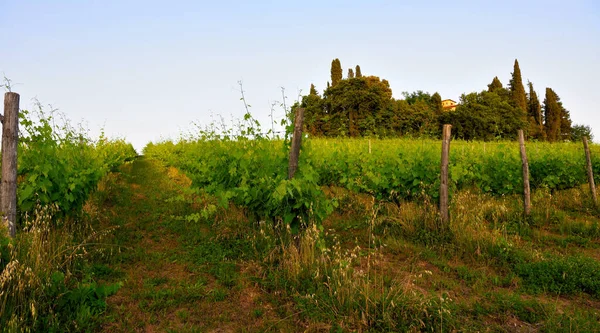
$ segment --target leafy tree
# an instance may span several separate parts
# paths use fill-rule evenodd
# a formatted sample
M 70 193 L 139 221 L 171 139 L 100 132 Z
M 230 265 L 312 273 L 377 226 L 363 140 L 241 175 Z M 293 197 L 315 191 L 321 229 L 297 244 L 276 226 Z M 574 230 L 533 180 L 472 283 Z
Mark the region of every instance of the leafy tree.
M 374 76 L 369 76 L 347 80 L 342 80 L 336 85 L 326 90 L 325 95 L 327 112 L 330 129 L 324 135 L 338 136 L 339 135 L 348 135 L 353 137 L 376 134 L 375 133 L 380 125 L 379 121 L 386 121 L 382 115 L 382 110 L 389 110 L 392 99 L 392 92 L 388 81 L 379 78 Z
M 500 89 L 504 89 L 502 88 L 504 87 L 496 75 L 493 80 L 488 86 L 488 91 L 491 92 L 495 92 Z
M 311 84 L 310 89 L 310 93 L 308 94 L 313 95 L 318 95 L 318 93 L 314 85 L 315 84 Z
M 348 71 L 348 76 L 347 74 L 348 79 L 351 79 L 355 77 L 355 76 L 354 72 L 352 68 L 349 68 Z
M 363 77 L 360 66 L 358 65 L 356 65 L 355 72 L 355 77 L 358 78 Z
M 528 82 L 529 92 L 529 96 L 527 109 L 528 117 L 528 133 L 530 137 L 534 139 L 541 140 L 545 139 L 545 133 L 543 125 L 543 119 L 542 110 L 540 102 L 531 82 Z
M 460 99 L 460 104 L 454 112 L 443 113 L 440 117 L 440 123 L 448 123 L 453 125 L 453 134 L 458 138 L 468 140 L 493 140 L 501 138 L 515 138 L 518 130 L 524 126 L 523 118 L 521 116 L 522 111 L 514 106 L 506 99 L 495 92 L 484 91 L 480 93 L 463 94 Z
M 514 105 L 522 110 L 524 115 L 527 111 L 527 98 L 525 90 L 523 84 L 519 65 L 518 60 L 515 59 L 514 65 L 514 69 L 512 73 L 512 77 L 509 83 L 509 88 L 511 92 L 511 98 Z
M 433 109 L 437 114 L 441 114 L 442 110 L 443 112 L 442 99 L 439 93 L 437 92 L 431 96 L 431 104 Z
M 427 102 L 431 102 L 432 97 L 428 92 L 424 92 L 421 90 L 420 90 L 410 93 L 406 92 L 402 92 L 402 94 L 406 102 L 410 105 L 414 105 L 417 101 L 422 100 Z
M 589 142 L 593 140 L 593 136 L 592 131 L 590 127 L 586 125 L 574 125 L 571 130 L 571 140 L 574 141 L 581 141 L 584 136 L 588 138 Z
M 331 86 L 333 87 L 335 86 L 341 81 L 343 76 L 341 64 L 340 60 L 337 58 L 332 61 L 331 70 Z

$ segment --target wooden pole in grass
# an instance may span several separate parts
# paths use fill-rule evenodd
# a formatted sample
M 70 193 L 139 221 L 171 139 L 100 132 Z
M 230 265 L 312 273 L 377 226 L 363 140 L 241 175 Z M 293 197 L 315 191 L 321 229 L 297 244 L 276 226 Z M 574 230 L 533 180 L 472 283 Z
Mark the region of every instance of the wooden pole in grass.
M 293 134 L 291 145 L 289 160 L 288 179 L 292 179 L 293 178 L 298 167 L 299 155 L 301 146 L 302 132 L 304 113 L 304 108 L 296 108 L 295 111 L 294 129 Z
M 443 224 L 447 224 L 449 222 L 448 201 L 448 174 L 449 154 L 451 134 L 451 125 L 446 123 L 443 127 L 442 144 L 441 166 L 440 199 L 439 205 L 441 220 Z
M 524 198 L 524 212 L 526 216 L 530 215 L 531 209 L 530 189 L 529 176 L 529 170 L 524 139 L 524 135 L 523 130 L 518 130 L 518 138 L 520 147 L 520 151 L 522 163 L 523 179 L 523 184 L 524 190 L 523 194 Z
M 3 222 L 8 225 L 9 236 L 14 238 L 16 234 L 16 208 L 17 176 L 17 155 L 18 133 L 18 120 L 20 96 L 16 93 L 12 92 L 6 92 L 4 99 L 4 113 L 0 118 L 2 125 L 2 136 L 1 153 L 2 157 L 0 191 L 0 210 Z
M 597 197 L 596 190 L 593 173 L 591 158 L 587 137 L 584 136 L 582 139 L 586 156 L 587 172 L 589 185 L 594 203 L 594 205 L 597 205 Z

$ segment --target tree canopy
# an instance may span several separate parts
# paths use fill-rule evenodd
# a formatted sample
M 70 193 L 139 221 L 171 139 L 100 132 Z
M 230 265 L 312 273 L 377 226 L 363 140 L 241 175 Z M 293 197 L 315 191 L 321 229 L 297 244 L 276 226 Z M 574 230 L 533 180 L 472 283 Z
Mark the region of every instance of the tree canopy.
M 336 58 L 331 63 L 331 83 L 327 82 L 326 88 L 321 95 L 311 83 L 309 95 L 303 97 L 295 107 L 305 107 L 305 126 L 308 133 L 315 136 L 347 136 L 354 137 L 365 136 L 388 137 L 400 136 L 423 137 L 440 137 L 443 124 L 453 124 L 453 136 L 467 140 L 485 140 L 512 139 L 516 137 L 518 129 L 525 129 L 529 139 L 554 141 L 565 140 L 573 140 L 582 136 L 591 134 L 590 128 L 583 125 L 572 126 L 569 111 L 564 108 L 557 94 L 550 88 L 546 88 L 545 98 L 542 106 L 531 82 L 528 82 L 528 95 L 523 85 L 519 64 L 516 59 L 508 88 L 504 88 L 497 75 L 484 91 L 467 93 L 460 96 L 460 101 L 455 110 L 442 108 L 442 95 L 437 92 L 431 94 L 421 90 L 401 93 L 402 98 L 394 99 L 389 81 L 376 76 L 363 76 L 359 65 L 353 69 L 349 67 L 347 79 L 342 77 L 342 69 L 340 60 Z

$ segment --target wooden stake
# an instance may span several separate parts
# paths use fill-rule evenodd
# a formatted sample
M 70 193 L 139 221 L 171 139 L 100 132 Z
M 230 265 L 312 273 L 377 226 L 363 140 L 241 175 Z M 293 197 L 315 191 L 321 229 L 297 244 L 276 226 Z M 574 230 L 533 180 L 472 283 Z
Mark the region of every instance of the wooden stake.
M 588 145 L 587 137 L 584 136 L 582 139 L 586 156 L 587 172 L 588 177 L 588 181 L 590 188 L 594 204 L 595 205 L 597 205 L 597 196 L 592 167 L 591 157 Z
M 449 222 L 448 201 L 448 172 L 449 156 L 451 133 L 451 125 L 445 124 L 443 127 L 442 145 L 441 166 L 440 198 L 439 206 L 440 212 L 441 220 L 443 224 L 447 224 Z
M 522 161 L 523 181 L 524 193 L 523 191 L 524 201 L 524 212 L 526 216 L 530 215 L 531 209 L 530 189 L 529 176 L 529 169 L 524 140 L 524 135 L 523 130 L 518 130 L 518 138 L 520 146 L 520 152 Z
M 16 233 L 16 213 L 17 171 L 17 155 L 18 133 L 18 120 L 20 96 L 16 93 L 10 92 L 6 92 L 4 100 L 4 114 L 2 117 L 2 141 L 1 150 L 2 160 L 0 190 L 0 209 L 3 221 L 7 224 L 10 237 L 15 237 Z
M 296 108 L 296 111 L 294 125 L 294 129 L 290 152 L 289 161 L 288 180 L 293 178 L 298 167 L 299 155 L 301 146 L 302 132 L 303 121 L 304 113 L 304 108 Z
M 371 154 L 371 140 L 370 138 L 368 142 L 369 148 L 368 146 L 369 150 L 369 154 Z

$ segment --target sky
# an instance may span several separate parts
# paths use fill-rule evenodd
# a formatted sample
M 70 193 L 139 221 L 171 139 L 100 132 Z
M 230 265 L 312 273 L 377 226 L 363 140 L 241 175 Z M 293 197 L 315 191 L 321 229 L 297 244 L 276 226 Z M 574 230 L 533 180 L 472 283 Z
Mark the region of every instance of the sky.
M 281 103 L 283 86 L 288 106 L 308 91 L 312 82 L 321 92 L 330 78 L 331 60 L 339 58 L 344 69 L 360 65 L 363 75 L 376 75 L 389 81 L 395 97 L 400 99 L 403 91 L 439 92 L 443 98 L 458 100 L 461 94 L 484 90 L 496 75 L 506 87 L 513 70 L 514 59 L 518 59 L 524 82 L 531 81 L 542 101 L 546 87 L 551 87 L 560 97 L 575 124 L 591 125 L 596 141 L 600 140 L 600 1 L 595 1 L 401 1 L 112 1 L 20 1 L 0 0 L 0 73 L 12 80 L 12 90 L 21 94 L 21 109 L 32 109 L 34 99 L 59 110 L 75 123 L 82 122 L 94 137 L 103 129 L 108 136 L 125 138 L 139 150 L 149 142 L 178 138 L 180 134 L 195 130 L 194 124 L 209 124 L 212 117 L 239 118 L 245 113 L 238 84 L 241 80 L 250 110 L 266 129 L 272 127 L 269 116 L 272 103 Z M 274 114 L 280 119 L 284 114 L 278 104 Z

